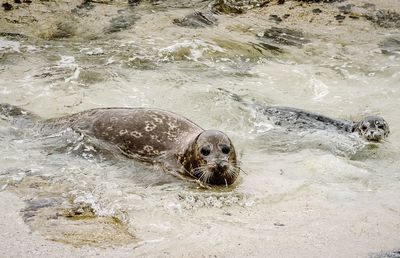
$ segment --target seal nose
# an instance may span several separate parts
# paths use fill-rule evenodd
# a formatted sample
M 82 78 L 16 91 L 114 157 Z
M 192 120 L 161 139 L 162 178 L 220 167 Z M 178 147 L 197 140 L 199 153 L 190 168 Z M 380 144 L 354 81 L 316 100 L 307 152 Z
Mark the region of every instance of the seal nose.
M 217 160 L 215 163 L 217 172 L 222 173 L 226 171 L 228 167 L 228 165 L 226 161 L 221 160 Z
M 370 132 L 366 135 L 368 140 L 377 141 L 381 140 L 383 137 L 382 133 L 381 133 L 377 131 L 374 131 Z

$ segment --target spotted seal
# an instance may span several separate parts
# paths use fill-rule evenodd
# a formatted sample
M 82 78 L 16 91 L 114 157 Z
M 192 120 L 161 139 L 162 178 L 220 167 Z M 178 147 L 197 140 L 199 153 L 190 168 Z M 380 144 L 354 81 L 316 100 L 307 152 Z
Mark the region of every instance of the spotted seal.
M 229 185 L 235 182 L 240 171 L 234 146 L 226 134 L 217 130 L 205 130 L 190 120 L 175 113 L 159 109 L 145 108 L 100 108 L 85 111 L 64 117 L 40 121 L 40 127 L 44 130 L 60 130 L 68 127 L 84 135 L 112 144 L 125 156 L 144 162 L 161 164 L 164 169 L 171 171 L 178 171 L 183 174 L 193 177 L 204 183 L 215 185 Z M 27 117 L 32 114 L 17 107 L 4 104 L 0 106 L 0 114 L 11 116 Z
M 290 130 L 312 129 L 319 130 L 327 130 L 336 131 L 342 133 L 350 133 L 357 132 L 364 140 L 378 142 L 384 140 L 390 133 L 389 125 L 382 117 L 373 115 L 364 117 L 359 121 L 351 121 L 340 119 L 335 119 L 319 114 L 296 108 L 290 107 L 268 106 L 262 103 L 255 101 L 248 101 L 236 94 L 219 87 L 219 91 L 227 95 L 235 101 L 239 102 L 245 105 L 245 106 L 262 114 L 275 125 L 284 127 Z
M 290 129 L 307 129 L 330 130 L 334 130 L 345 133 L 351 133 L 356 132 L 363 138 L 368 141 L 381 141 L 389 135 L 390 131 L 388 123 L 380 116 L 367 116 L 358 121 L 351 121 L 339 119 L 335 119 L 315 113 L 291 107 L 272 107 L 257 105 L 256 109 L 266 115 L 268 119 L 272 121 L 275 125 L 284 126 Z

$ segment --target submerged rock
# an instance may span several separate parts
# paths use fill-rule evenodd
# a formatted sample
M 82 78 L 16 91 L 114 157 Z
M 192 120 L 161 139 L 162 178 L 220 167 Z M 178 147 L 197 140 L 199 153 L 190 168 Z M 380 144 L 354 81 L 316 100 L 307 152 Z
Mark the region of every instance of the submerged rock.
M 117 32 L 128 29 L 137 21 L 137 17 L 136 17 L 133 15 L 123 15 L 111 19 L 110 21 L 110 25 L 106 28 L 105 27 L 105 32 L 108 33 L 112 33 Z
M 207 4 L 213 1 L 211 0 L 206 0 L 208 1 L 202 0 L 182 0 L 176 1 L 156 0 L 134 0 L 130 1 L 133 3 L 138 2 L 138 3 L 143 2 L 147 2 L 154 6 L 156 6 L 163 9 L 176 8 L 180 9 L 185 8 L 189 8 L 193 10 L 203 9 Z
M 31 220 L 36 216 L 40 209 L 51 207 L 56 207 L 60 205 L 64 201 L 62 198 L 58 197 L 51 197 L 49 198 L 44 198 L 29 200 L 26 201 L 26 207 L 22 210 L 21 211 L 23 215 L 24 220 L 27 222 Z
M 310 40 L 306 39 L 301 31 L 291 29 L 275 27 L 266 30 L 262 36 L 261 37 L 262 39 L 267 41 L 273 43 L 281 45 L 294 46 L 301 47 L 302 45 L 310 42 Z
M 400 258 L 400 249 L 396 249 L 398 250 L 394 250 L 387 252 L 383 252 L 374 254 L 370 254 L 369 257 L 372 258 Z
M 90 10 L 94 8 L 94 4 L 93 6 L 92 1 L 88 0 L 84 0 L 81 4 L 76 6 L 77 7 L 70 12 L 77 13 L 79 14 L 80 9 L 81 10 Z
M 122 219 L 123 215 L 107 214 L 99 214 L 99 211 L 94 208 L 97 204 L 88 202 L 81 198 L 69 199 L 59 196 L 61 193 L 52 192 L 56 196 L 31 198 L 25 201 L 27 205 L 21 211 L 24 222 L 28 224 L 32 230 L 36 231 L 43 235 L 46 239 L 64 243 L 79 247 L 87 245 L 98 246 L 114 246 L 130 244 L 136 242 L 136 237 L 130 232 L 129 225 Z M 31 182 L 28 185 L 30 189 L 38 187 L 42 190 L 50 186 L 49 182 L 45 182 L 46 185 L 37 186 Z
M 207 10 L 205 11 L 198 11 L 188 15 L 181 19 L 175 19 L 174 18 L 173 23 L 179 26 L 185 27 L 196 28 L 201 28 L 203 27 L 215 25 L 217 23 L 217 19 L 213 14 L 211 11 Z
M 279 54 L 284 53 L 284 50 L 281 48 L 270 44 L 264 43 L 260 43 L 258 44 L 252 44 L 252 45 L 256 50 L 259 47 L 270 52 L 274 54 Z
M 72 37 L 75 33 L 77 28 L 75 23 L 70 20 L 67 20 L 67 17 L 66 19 L 58 21 L 57 22 L 48 24 L 44 30 L 42 31 L 41 36 L 42 38 L 49 39 L 65 38 Z
M 5 37 L 5 38 L 17 40 L 25 39 L 29 38 L 27 36 L 19 33 L 11 32 L 0 32 L 0 37 Z
M 388 38 L 379 44 L 380 47 L 383 54 L 400 54 L 400 37 L 391 37 L 389 38 Z

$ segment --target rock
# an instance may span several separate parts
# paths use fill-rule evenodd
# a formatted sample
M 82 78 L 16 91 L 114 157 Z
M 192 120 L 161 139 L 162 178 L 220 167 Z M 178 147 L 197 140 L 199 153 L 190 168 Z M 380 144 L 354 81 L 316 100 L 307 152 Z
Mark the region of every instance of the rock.
M 79 9 L 84 9 L 88 10 L 93 9 L 94 6 L 90 0 L 84 0 L 81 4 L 76 7 Z
M 88 0 L 91 2 L 96 3 L 109 4 L 113 1 L 111 0 Z
M 316 8 L 311 11 L 315 14 L 319 14 L 322 13 L 322 10 L 318 8 Z
M 262 39 L 267 41 L 271 43 L 279 44 L 280 45 L 294 46 L 301 47 L 303 44 L 311 42 L 307 39 L 305 39 L 303 33 L 300 31 L 291 29 L 275 27 L 272 27 L 264 32 L 264 33 L 261 37 Z
M 384 41 L 379 44 L 379 46 L 383 54 L 400 54 L 400 37 L 391 37 L 384 40 Z
M 5 3 L 3 3 L 2 6 L 3 7 L 5 11 L 9 11 L 13 9 L 13 6 L 7 2 Z
M 71 12 L 78 15 L 86 15 L 86 11 L 92 10 L 94 7 L 93 3 L 89 0 L 84 0 L 81 4 L 76 6 L 76 8 L 72 9 Z
M 21 212 L 25 221 L 31 220 L 34 216 L 36 216 L 39 210 L 44 208 L 51 207 L 59 206 L 63 201 L 63 199 L 58 197 L 51 197 L 47 198 L 35 199 L 26 200 L 26 206 L 25 208 L 21 210 Z
M 0 37 L 3 37 L 15 40 L 27 39 L 28 37 L 25 35 L 19 33 L 9 32 L 0 32 Z
M 133 6 L 137 6 L 140 2 L 140 0 L 128 0 L 128 5 Z
M 339 2 L 343 2 L 346 0 L 296 0 L 300 2 L 315 3 L 332 3 Z
M 336 20 L 340 23 L 344 21 L 343 20 L 347 17 L 345 16 L 344 16 L 340 14 L 335 16 L 334 16 Z
M 388 252 L 384 252 L 372 254 L 369 255 L 370 258 L 400 258 L 400 249 L 396 249 L 398 250 L 393 250 Z
M 277 23 L 283 22 L 282 21 L 282 19 L 277 15 L 273 15 L 272 13 L 269 17 L 269 20 L 273 21 Z
M 354 19 L 358 19 L 363 15 L 356 13 L 350 13 L 349 16 L 349 18 Z
M 361 6 L 361 8 L 375 10 L 376 8 L 375 4 L 369 3 L 365 3 L 365 4 Z
M 201 28 L 203 27 L 215 25 L 217 23 L 217 19 L 213 16 L 212 12 L 207 10 L 205 11 L 198 11 L 188 15 L 181 19 L 175 19 L 174 18 L 173 23 L 179 26 L 185 27 L 196 28 Z
M 41 33 L 40 32 L 40 37 L 44 38 L 45 39 L 51 39 L 66 38 L 70 37 L 74 35 L 77 29 L 76 24 L 71 18 L 72 17 L 63 17 L 58 19 L 60 19 L 61 20 L 50 22 L 52 21 L 48 21 L 44 26 Z
M 109 27 L 105 29 L 105 32 L 108 33 L 112 33 L 117 32 L 128 29 L 137 21 L 137 18 L 131 14 L 127 14 L 129 15 L 124 15 L 117 17 L 111 19 Z
M 56 24 L 56 29 L 53 33 L 53 38 L 65 38 L 73 36 L 76 29 L 75 24 L 68 21 L 64 21 Z
M 212 10 L 227 14 L 235 13 L 236 14 L 240 14 L 245 12 L 250 9 L 257 7 L 262 7 L 269 3 L 271 1 L 269 0 L 216 0 L 213 6 L 212 5 Z
M 343 6 L 339 6 L 338 8 L 340 12 L 341 13 L 345 14 L 349 14 L 351 11 L 353 5 L 349 4 Z
M 385 10 L 379 10 L 373 14 L 369 14 L 365 16 L 367 20 L 369 20 L 374 23 L 381 27 L 388 28 L 400 28 L 400 14 L 397 13 L 393 11 Z

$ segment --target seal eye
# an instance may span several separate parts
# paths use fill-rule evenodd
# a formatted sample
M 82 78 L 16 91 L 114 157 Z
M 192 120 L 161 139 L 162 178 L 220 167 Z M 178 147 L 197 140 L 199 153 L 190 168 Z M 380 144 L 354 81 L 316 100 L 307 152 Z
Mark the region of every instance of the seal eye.
M 368 127 L 366 126 L 368 125 L 363 124 L 365 125 L 362 125 L 361 129 L 365 131 L 365 129 L 366 131 Z
M 223 146 L 221 149 L 222 153 L 225 154 L 229 154 L 230 150 L 230 147 L 228 146 Z
M 209 147 L 202 147 L 200 151 L 203 156 L 208 156 L 209 155 L 211 151 Z

